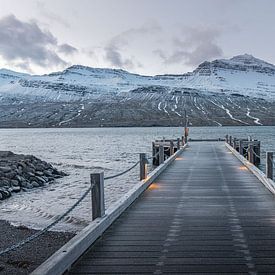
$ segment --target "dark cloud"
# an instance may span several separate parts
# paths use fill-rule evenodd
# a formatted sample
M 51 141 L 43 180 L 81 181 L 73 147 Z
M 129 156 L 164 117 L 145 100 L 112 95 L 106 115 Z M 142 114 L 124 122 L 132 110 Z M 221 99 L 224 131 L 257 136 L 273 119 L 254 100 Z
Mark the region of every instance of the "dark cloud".
M 71 52 L 73 47 L 67 44 L 60 45 L 59 47 L 57 39 L 51 32 L 41 29 L 36 22 L 22 22 L 13 15 L 9 15 L 0 19 L 0 54 L 6 61 L 15 63 L 16 61 L 21 68 L 23 63 L 30 64 L 34 64 L 42 67 L 47 65 L 48 67 L 61 65 L 63 66 L 68 63 L 64 60 L 56 53 L 60 48 Z
M 67 55 L 70 55 L 78 52 L 78 50 L 74 47 L 68 44 L 63 44 L 59 46 L 58 47 L 58 51 Z
M 217 40 L 220 37 L 221 33 L 219 29 L 207 27 L 202 27 L 198 28 L 192 27 L 184 28 L 179 36 L 174 38 L 172 42 L 173 44 L 173 52 L 169 54 L 166 53 L 160 49 L 154 51 L 164 62 L 166 64 L 172 64 L 181 62 L 187 65 L 196 66 L 202 62 L 206 60 L 210 60 L 214 58 L 218 58 L 222 56 L 223 52 L 220 46 L 218 45 Z
M 111 64 L 112 65 L 119 68 L 125 68 L 132 69 L 135 67 L 133 62 L 132 60 L 128 58 L 124 58 L 120 52 L 115 46 L 111 45 L 107 47 L 105 47 L 105 57 Z
M 125 57 L 124 50 L 129 44 L 129 43 L 139 36 L 149 35 L 160 31 L 162 29 L 158 25 L 154 23 L 144 25 L 139 28 L 131 28 L 115 36 L 109 41 L 104 49 L 105 53 L 105 58 L 111 65 L 116 67 L 129 69 L 133 69 L 137 67 L 143 67 L 142 63 L 137 62 L 134 57 Z

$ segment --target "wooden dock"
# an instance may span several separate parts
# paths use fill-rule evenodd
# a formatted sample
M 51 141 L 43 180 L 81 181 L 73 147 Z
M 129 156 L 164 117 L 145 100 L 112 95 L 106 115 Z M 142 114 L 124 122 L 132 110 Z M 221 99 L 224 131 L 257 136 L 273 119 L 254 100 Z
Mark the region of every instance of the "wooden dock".
M 275 274 L 275 203 L 274 196 L 232 153 L 222 142 L 194 142 L 185 151 L 179 154 L 175 160 L 126 211 L 122 213 L 119 217 L 69 271 L 68 274 L 182 274 L 186 273 L 203 274 Z

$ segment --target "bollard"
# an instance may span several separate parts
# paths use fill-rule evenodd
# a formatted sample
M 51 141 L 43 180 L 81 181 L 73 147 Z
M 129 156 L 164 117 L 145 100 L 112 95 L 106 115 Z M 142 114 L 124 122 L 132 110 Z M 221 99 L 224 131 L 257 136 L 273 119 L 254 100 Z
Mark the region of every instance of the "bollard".
M 171 157 L 174 153 L 174 146 L 173 141 L 170 141 L 170 155 Z
M 225 137 L 226 144 L 227 142 L 228 144 L 229 140 L 228 133 Z
M 261 153 L 261 148 L 260 141 L 256 141 L 258 142 L 254 145 L 254 149 L 255 153 L 259 156 L 255 156 L 254 155 L 255 165 L 259 165 L 261 162 L 261 157 L 260 159 Z
M 244 149 L 243 142 L 244 141 L 240 139 L 239 142 L 239 153 L 242 155 L 244 155 L 243 151 Z
M 94 220 L 99 217 L 103 217 L 105 214 L 105 210 L 104 191 L 104 172 L 99 172 L 101 173 L 96 173 L 90 174 L 91 186 L 92 209 L 92 220 Z
M 236 143 L 236 138 L 233 138 L 233 147 L 236 151 L 237 144 Z
M 180 138 L 177 138 L 177 150 L 180 150 Z
M 155 157 L 155 156 L 157 152 L 156 145 L 155 147 L 155 142 L 152 142 L 152 154 L 153 160 L 152 161 L 153 165 L 156 165 L 157 163 L 157 157 Z
M 230 134 L 229 139 L 229 145 L 232 146 L 233 145 L 232 142 L 232 136 Z
M 254 157 L 253 148 L 253 144 L 248 144 L 248 161 L 253 164 L 254 164 Z
M 164 147 L 165 146 L 161 145 L 159 147 L 159 165 L 163 163 L 164 161 Z
M 266 174 L 267 178 L 273 179 L 273 152 L 266 152 Z
M 146 158 L 146 154 L 144 153 L 140 153 L 140 180 L 142 180 L 146 179 L 147 175 L 147 164 L 148 162 Z

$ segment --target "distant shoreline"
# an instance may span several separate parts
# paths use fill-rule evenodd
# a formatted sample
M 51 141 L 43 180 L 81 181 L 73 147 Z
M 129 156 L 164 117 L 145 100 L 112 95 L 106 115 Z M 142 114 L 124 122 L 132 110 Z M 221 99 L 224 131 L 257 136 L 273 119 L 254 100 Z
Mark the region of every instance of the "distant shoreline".
M 180 126 L 182 125 L 178 126 L 102 126 L 104 127 L 96 126 L 81 126 L 75 127 L 77 126 L 71 127 L 46 127 L 48 126 L 42 127 L 16 127 L 1 127 L 0 125 L 0 129 L 97 129 L 120 128 L 184 128 L 184 126 Z M 260 127 L 258 128 L 265 127 L 275 127 L 275 123 L 274 125 L 228 125 L 218 126 L 210 125 L 212 126 L 207 125 L 195 126 L 187 126 L 190 128 L 197 128 L 201 127 L 210 128 L 216 128 L 235 127 Z

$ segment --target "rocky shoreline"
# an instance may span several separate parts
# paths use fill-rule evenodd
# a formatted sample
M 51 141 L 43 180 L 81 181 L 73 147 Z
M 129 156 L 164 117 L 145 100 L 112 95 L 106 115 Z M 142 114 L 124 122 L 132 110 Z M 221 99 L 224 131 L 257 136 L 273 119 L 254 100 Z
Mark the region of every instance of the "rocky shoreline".
M 53 183 L 57 179 L 66 176 L 65 172 L 59 171 L 50 164 L 32 155 L 15 154 L 10 151 L 0 151 L 0 201 L 8 198 L 14 193 L 22 191 L 26 191 L 29 189 L 40 187 Z
M 56 232 L 50 231 L 46 232 L 38 238 L 29 243 L 25 244 L 24 246 L 1 256 L 0 257 L 0 274 L 3 275 L 12 275 L 10 274 L 25 275 L 29 274 L 41 264 L 74 236 L 74 234 L 66 232 Z M 6 249 L 8 247 L 19 242 L 36 233 L 38 231 L 22 226 L 16 227 L 3 220 L 0 220 L 0 250 Z

